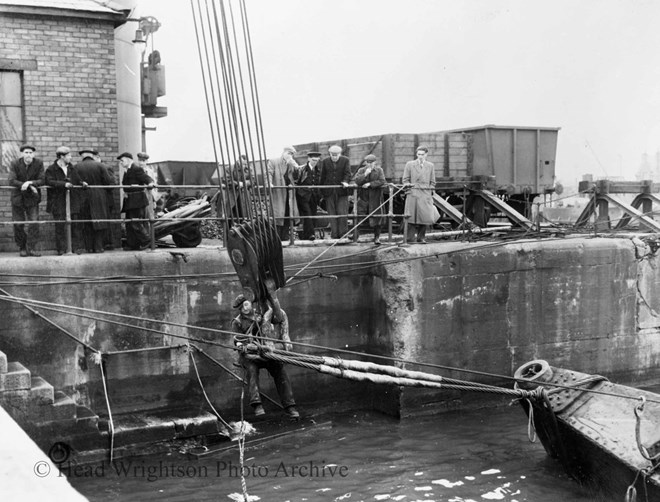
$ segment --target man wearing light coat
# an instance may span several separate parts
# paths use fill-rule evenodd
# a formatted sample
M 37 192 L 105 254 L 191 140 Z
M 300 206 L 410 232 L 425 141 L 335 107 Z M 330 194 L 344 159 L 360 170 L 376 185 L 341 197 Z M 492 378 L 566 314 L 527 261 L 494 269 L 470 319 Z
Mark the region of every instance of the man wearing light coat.
M 408 190 L 405 205 L 404 214 L 408 216 L 408 230 L 407 237 L 408 241 L 426 244 L 425 234 L 428 225 L 434 224 L 439 218 L 439 214 L 433 203 L 433 190 L 435 186 L 435 177 L 434 164 L 425 160 L 429 150 L 424 146 L 419 146 L 416 151 L 416 160 L 407 162 L 404 171 L 402 181 Z
M 281 240 L 289 240 L 289 219 L 293 217 L 294 223 L 298 219 L 299 213 L 294 194 L 289 191 L 287 187 L 293 185 L 295 179 L 297 179 L 299 167 L 293 158 L 296 151 L 293 147 L 288 146 L 283 149 L 282 155 L 276 159 L 270 159 L 268 162 L 268 173 L 270 184 L 272 188 L 272 203 L 277 231 Z

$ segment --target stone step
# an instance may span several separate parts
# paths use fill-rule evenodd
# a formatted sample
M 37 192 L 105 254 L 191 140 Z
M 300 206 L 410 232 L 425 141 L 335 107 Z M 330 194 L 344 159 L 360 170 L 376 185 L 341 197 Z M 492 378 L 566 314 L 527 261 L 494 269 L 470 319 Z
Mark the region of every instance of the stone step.
M 63 419 L 47 420 L 39 420 L 35 419 L 33 422 L 35 427 L 41 435 L 47 434 L 51 439 L 55 437 L 82 435 L 93 433 L 99 434 L 98 423 L 99 417 L 91 410 L 84 406 L 76 405 L 76 418 L 67 417 Z
M 11 415 L 13 419 L 22 424 L 27 419 L 29 398 L 30 393 L 29 389 L 21 389 L 19 390 L 9 390 L 0 392 L 0 405 Z
M 31 381 L 30 396 L 30 405 L 39 406 L 54 404 L 54 387 L 42 378 L 37 376 L 38 377 L 32 377 Z
M 85 406 L 78 405 L 76 408 L 76 422 L 79 428 L 85 428 L 98 429 L 98 425 L 99 419 L 98 415 L 93 411 Z
M 63 393 L 59 391 L 55 391 L 54 396 L 54 400 L 52 404 L 43 406 L 37 405 L 30 406 L 31 419 L 36 422 L 47 422 L 65 420 L 76 420 L 77 406 L 74 400 Z
M 219 430 L 217 418 L 208 412 L 196 412 L 175 410 L 168 410 L 161 412 L 155 412 L 136 414 L 123 414 L 114 416 L 114 440 L 117 447 L 155 442 L 177 438 L 178 439 L 208 434 L 217 434 Z M 98 425 L 100 431 L 108 432 L 110 427 L 108 418 L 102 418 Z
M 3 382 L 0 382 L 2 386 L 0 390 L 5 391 L 9 391 L 26 390 L 30 389 L 31 383 L 31 372 L 19 362 L 11 362 L 7 364 L 7 372 L 1 375 Z

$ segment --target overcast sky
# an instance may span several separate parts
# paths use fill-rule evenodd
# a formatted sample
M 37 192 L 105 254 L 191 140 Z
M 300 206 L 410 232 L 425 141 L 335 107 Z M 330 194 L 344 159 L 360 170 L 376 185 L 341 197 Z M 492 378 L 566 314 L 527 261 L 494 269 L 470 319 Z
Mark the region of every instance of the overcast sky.
M 389 133 L 416 133 L 485 125 L 560 127 L 556 174 L 565 185 L 574 183 L 583 173 L 634 178 L 645 152 L 654 159 L 660 147 L 660 0 L 410 0 L 247 0 L 267 154 L 278 155 L 284 145 Z M 214 160 L 189 0 L 140 0 L 139 14 L 155 16 L 163 25 L 154 37 L 154 48 L 159 50 L 167 72 L 167 96 L 158 103 L 168 107 L 168 117 L 148 122 L 159 130 L 147 134 L 147 146 L 153 160 Z

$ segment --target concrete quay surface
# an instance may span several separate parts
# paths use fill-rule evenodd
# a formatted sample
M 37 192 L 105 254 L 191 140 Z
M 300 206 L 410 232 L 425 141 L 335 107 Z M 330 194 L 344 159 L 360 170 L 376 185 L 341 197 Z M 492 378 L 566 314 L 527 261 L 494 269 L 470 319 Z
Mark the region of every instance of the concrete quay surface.
M 58 471 L 57 466 L 33 441 L 2 407 L 0 407 L 0 427 L 3 432 L 3 438 L 0 442 L 0 483 L 3 500 L 64 500 L 74 502 L 88 500 L 71 486 L 67 478 Z
M 614 238 L 583 236 L 519 240 L 439 241 L 405 247 L 363 243 L 340 245 L 328 250 L 326 243 L 284 248 L 285 273 L 291 278 L 324 251 L 328 251 L 278 293 L 281 303 L 289 315 L 292 340 L 327 348 L 299 347 L 300 352 L 328 355 L 338 348 L 454 368 L 443 372 L 407 363 L 403 366 L 465 379 L 508 386 L 515 369 L 529 360 L 543 358 L 554 366 L 601 374 L 621 383 L 639 384 L 660 378 L 660 265 L 656 246 L 643 235 Z M 33 258 L 9 256 L 0 262 L 1 289 L 13 296 L 56 304 L 36 308 L 50 323 L 16 303 L 0 301 L 0 350 L 72 400 L 91 430 L 107 420 L 107 407 L 98 360 L 89 348 L 103 352 L 109 402 L 116 417 L 140 414 L 145 424 L 169 411 L 208 412 L 195 368 L 199 371 L 203 389 L 226 420 L 239 417 L 241 386 L 228 327 L 235 313 L 230 302 L 242 290 L 226 251 L 210 241 L 197 248 Z M 485 406 L 484 397 L 445 390 L 406 388 L 350 382 L 302 368 L 288 366 L 298 406 L 304 409 L 373 408 L 398 416 L 472 406 Z M 124 318 L 114 325 L 96 310 L 155 320 L 147 324 Z M 45 423 L 54 431 L 52 417 L 24 414 L 27 423 Z M 270 378 L 261 377 L 262 390 L 278 401 Z M 187 350 L 185 337 L 194 337 L 204 353 Z M 64 312 L 66 306 L 89 309 L 80 316 Z M 274 404 L 264 403 L 269 414 L 283 413 Z M 53 325 L 60 326 L 89 347 L 75 341 Z M 365 357 L 340 354 L 344 359 Z M 197 327 L 223 331 L 199 331 Z

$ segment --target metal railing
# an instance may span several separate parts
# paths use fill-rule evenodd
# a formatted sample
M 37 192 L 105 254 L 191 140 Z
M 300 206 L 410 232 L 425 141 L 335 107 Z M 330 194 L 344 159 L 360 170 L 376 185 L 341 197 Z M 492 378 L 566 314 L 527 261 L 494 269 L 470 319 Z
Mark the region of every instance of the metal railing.
M 352 228 L 366 226 L 370 216 L 387 219 L 388 241 L 393 241 L 393 221 L 395 217 L 403 217 L 403 239 L 406 243 L 407 214 L 394 214 L 394 196 L 402 191 L 404 185 L 387 183 L 381 187 L 364 189 L 352 183 L 347 186 L 341 185 L 304 185 L 270 186 L 271 191 L 286 190 L 289 200 L 296 204 L 295 192 L 299 189 L 320 191 L 339 188 L 347 191 L 347 196 L 352 195 L 354 203 L 351 211 L 344 214 L 329 214 L 325 213 L 308 216 L 283 216 L 279 218 L 285 221 L 289 228 L 289 244 L 295 244 L 296 221 L 306 219 L 321 220 L 348 218 L 352 220 Z M 76 186 L 66 189 L 65 210 L 65 220 L 59 219 L 16 221 L 0 221 L 0 225 L 40 225 L 65 224 L 66 253 L 73 253 L 72 226 L 88 223 L 105 223 L 114 224 L 147 223 L 149 228 L 150 242 L 149 249 L 154 250 L 156 246 L 156 240 L 154 227 L 160 218 L 156 217 L 142 218 L 90 218 L 86 219 L 72 218 L 71 205 L 71 193 L 75 190 L 101 189 L 108 190 L 120 190 L 141 188 L 145 190 L 155 189 L 174 193 L 178 190 L 197 190 L 212 193 L 209 202 L 214 201 L 218 193 L 226 200 L 231 193 L 237 194 L 236 190 L 224 186 L 220 188 L 216 185 L 152 185 L 151 188 L 143 185 L 91 185 L 84 187 Z M 383 193 L 381 207 L 387 207 L 387 211 L 378 212 L 369 216 L 359 215 L 357 202 L 360 190 L 379 190 Z M 208 221 L 219 221 L 226 231 L 230 222 L 238 220 L 247 222 L 247 218 L 235 217 L 225 215 L 213 217 L 209 216 L 201 217 L 166 218 L 168 222 L 197 223 Z M 248 192 L 261 192 L 261 196 L 268 193 L 268 187 L 261 185 L 254 185 Z M 352 240 L 357 243 L 358 233 L 352 232 Z M 43 184 L 40 189 L 50 190 L 55 188 Z M 4 185 L 0 189 L 14 190 L 17 188 Z M 223 201 L 223 214 L 227 208 Z M 435 187 L 423 190 L 435 191 Z M 223 245 L 226 232 L 223 232 Z

